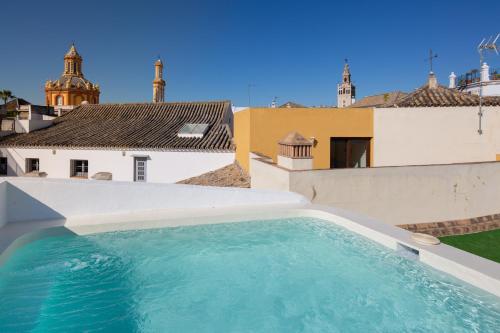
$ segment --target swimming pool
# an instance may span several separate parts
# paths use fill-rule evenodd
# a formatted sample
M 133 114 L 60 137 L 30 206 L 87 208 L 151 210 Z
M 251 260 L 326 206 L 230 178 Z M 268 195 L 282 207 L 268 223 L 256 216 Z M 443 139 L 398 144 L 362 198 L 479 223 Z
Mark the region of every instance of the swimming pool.
M 0 331 L 64 332 L 102 330 L 108 332 L 374 332 L 495 332 L 500 326 L 500 299 L 450 276 L 324 220 L 308 217 L 279 219 L 94 234 L 82 236 L 68 234 L 38 239 L 17 249 L 0 268 Z

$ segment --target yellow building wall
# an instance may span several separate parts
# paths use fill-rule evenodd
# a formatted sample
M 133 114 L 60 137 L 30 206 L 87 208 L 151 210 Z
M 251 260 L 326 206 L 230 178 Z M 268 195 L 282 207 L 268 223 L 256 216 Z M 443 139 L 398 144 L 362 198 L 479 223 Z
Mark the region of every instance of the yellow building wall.
M 240 111 L 234 114 L 233 125 L 234 134 L 233 138 L 236 149 L 236 159 L 243 168 L 248 171 L 249 169 L 249 160 L 248 158 L 250 150 L 250 116 L 251 114 L 249 109 L 245 109 L 247 110 Z
M 245 170 L 249 171 L 249 153 L 253 152 L 262 154 L 271 157 L 275 163 L 277 159 L 278 141 L 291 131 L 296 131 L 308 139 L 315 137 L 316 143 L 312 150 L 314 169 L 328 169 L 330 165 L 330 137 L 360 137 L 373 138 L 373 109 L 349 108 L 254 108 L 241 111 L 235 114 L 234 121 L 235 135 L 234 140 L 236 147 L 236 159 Z M 373 142 L 371 142 L 371 160 L 373 160 Z
M 51 90 L 46 92 L 46 104 L 50 106 L 57 106 L 57 97 L 62 95 L 63 99 L 63 105 L 80 105 L 82 101 L 87 101 L 92 104 L 99 104 L 99 94 L 95 92 L 89 91 L 63 91 Z

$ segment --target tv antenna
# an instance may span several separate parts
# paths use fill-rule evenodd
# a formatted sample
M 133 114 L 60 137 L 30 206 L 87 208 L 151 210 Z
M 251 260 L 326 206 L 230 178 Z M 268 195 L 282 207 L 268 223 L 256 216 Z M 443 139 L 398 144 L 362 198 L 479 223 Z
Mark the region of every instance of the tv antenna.
M 433 73 L 433 59 L 437 58 L 438 56 L 438 54 L 433 53 L 433 52 L 431 48 L 429 51 L 429 56 L 425 61 L 430 63 L 430 72 Z
M 479 69 L 480 73 L 479 88 L 479 110 L 478 114 L 479 118 L 478 134 L 481 135 L 483 134 L 482 125 L 482 119 L 483 115 L 482 108 L 482 81 L 481 73 L 482 67 L 484 63 L 484 57 L 483 52 L 494 51 L 498 56 L 499 54 L 497 46 L 497 42 L 500 36 L 500 32 L 493 40 L 493 36 L 490 36 L 487 41 L 484 37 L 477 47 L 480 59 L 480 64 Z

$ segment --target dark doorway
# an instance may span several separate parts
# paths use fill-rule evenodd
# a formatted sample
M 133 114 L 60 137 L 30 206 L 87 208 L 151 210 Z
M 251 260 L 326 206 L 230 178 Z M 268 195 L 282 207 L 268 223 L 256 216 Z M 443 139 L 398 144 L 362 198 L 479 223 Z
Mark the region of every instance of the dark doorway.
M 331 138 L 330 145 L 330 168 L 361 168 L 370 166 L 370 138 Z
M 7 175 L 7 165 L 8 167 L 7 161 L 7 157 L 0 157 L 0 175 Z

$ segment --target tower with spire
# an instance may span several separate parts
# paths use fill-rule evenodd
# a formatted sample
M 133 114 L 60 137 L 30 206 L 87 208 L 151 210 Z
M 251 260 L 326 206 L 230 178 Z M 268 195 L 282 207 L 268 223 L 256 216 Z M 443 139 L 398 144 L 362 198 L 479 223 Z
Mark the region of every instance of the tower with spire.
M 98 85 L 91 82 L 84 77 L 82 69 L 83 60 L 73 43 L 64 57 L 64 67 L 63 72 L 59 79 L 53 81 L 49 80 L 45 83 L 46 105 L 53 106 L 56 111 L 68 111 L 84 102 L 95 104 L 99 104 L 100 89 Z
M 163 64 L 160 58 L 158 58 L 158 59 L 155 63 L 155 77 L 153 81 L 153 102 L 156 103 L 164 102 L 165 100 L 165 87 L 166 83 L 163 79 Z
M 348 107 L 355 102 L 355 87 L 351 80 L 350 69 L 346 58 L 342 76 L 342 82 L 337 85 L 337 107 L 341 108 Z

